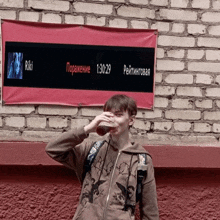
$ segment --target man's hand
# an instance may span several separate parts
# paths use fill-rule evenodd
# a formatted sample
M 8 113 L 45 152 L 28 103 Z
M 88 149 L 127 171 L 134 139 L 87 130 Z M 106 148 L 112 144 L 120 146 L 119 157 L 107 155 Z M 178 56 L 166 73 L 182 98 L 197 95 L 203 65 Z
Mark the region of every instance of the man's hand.
M 93 121 L 90 121 L 92 122 L 84 127 L 84 132 L 85 130 L 86 134 L 88 134 L 92 132 L 95 132 L 97 127 L 100 123 L 104 121 L 105 122 L 114 122 L 114 114 L 110 112 L 103 112 L 103 113 L 95 117 Z

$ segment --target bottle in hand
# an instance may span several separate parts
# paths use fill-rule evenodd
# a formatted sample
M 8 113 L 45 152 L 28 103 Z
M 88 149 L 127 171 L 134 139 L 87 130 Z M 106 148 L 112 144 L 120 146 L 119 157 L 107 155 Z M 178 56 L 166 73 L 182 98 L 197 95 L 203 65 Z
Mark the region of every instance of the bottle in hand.
M 101 122 L 98 126 L 96 130 L 97 134 L 101 136 L 105 135 L 107 133 L 111 130 L 115 128 L 116 128 L 117 125 L 113 122 Z

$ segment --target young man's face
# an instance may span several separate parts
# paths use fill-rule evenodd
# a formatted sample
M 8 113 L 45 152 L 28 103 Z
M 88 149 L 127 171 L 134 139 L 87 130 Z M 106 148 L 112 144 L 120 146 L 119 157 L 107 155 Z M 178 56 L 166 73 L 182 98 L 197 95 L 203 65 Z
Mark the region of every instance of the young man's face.
M 114 115 L 114 120 L 117 126 L 116 128 L 110 131 L 110 134 L 113 136 L 118 136 L 124 134 L 125 132 L 129 132 L 129 127 L 133 125 L 135 116 L 129 116 L 128 111 L 115 110 L 111 110 L 111 111 Z

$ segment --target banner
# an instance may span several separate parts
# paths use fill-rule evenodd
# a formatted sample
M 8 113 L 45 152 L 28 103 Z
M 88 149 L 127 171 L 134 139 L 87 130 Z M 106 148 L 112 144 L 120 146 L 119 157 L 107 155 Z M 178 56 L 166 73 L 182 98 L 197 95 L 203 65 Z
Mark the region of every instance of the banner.
M 137 102 L 138 107 L 151 109 L 153 107 L 154 95 L 154 80 L 156 57 L 157 30 L 142 30 L 111 28 L 60 24 L 51 24 L 2 20 L 3 62 L 3 75 L 2 99 L 5 104 L 51 104 L 77 106 L 98 106 L 103 105 L 108 98 L 115 94 L 125 94 L 134 98 Z

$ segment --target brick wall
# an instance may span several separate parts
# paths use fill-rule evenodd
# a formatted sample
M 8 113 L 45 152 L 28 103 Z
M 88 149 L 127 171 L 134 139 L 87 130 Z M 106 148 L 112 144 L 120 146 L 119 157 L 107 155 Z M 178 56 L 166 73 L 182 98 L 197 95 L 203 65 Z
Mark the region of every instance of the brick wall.
M 135 124 L 131 131 L 133 137 L 145 143 L 158 144 L 209 145 L 219 145 L 220 123 L 220 90 L 219 86 L 220 82 L 220 0 L 94 0 L 87 1 L 81 0 L 74 1 L 68 0 L 0 0 L 0 18 L 27 21 L 56 23 L 79 24 L 102 26 L 109 27 L 155 29 L 159 29 L 157 57 L 157 66 L 155 80 L 155 99 L 154 110 L 139 110 Z M 42 141 L 46 142 L 59 133 L 79 125 L 86 124 L 101 112 L 101 108 L 85 108 L 36 105 L 26 105 L 24 106 L 0 106 L 0 140 L 13 140 Z

